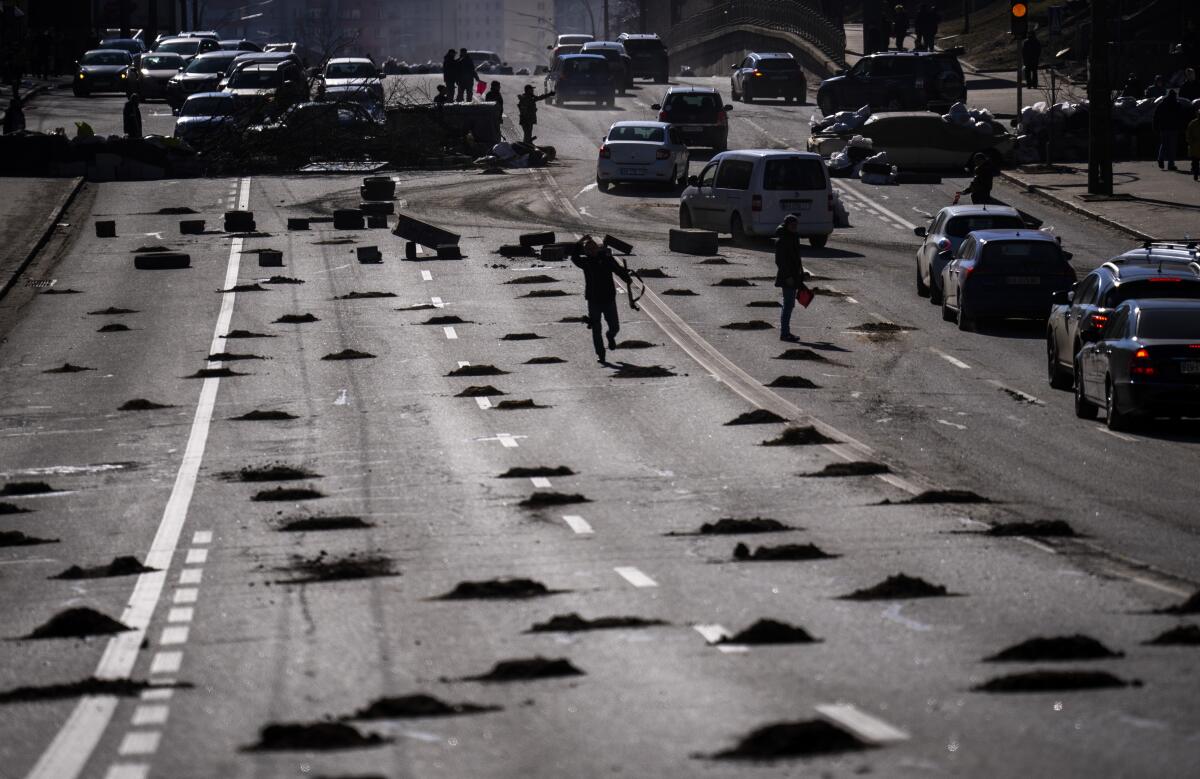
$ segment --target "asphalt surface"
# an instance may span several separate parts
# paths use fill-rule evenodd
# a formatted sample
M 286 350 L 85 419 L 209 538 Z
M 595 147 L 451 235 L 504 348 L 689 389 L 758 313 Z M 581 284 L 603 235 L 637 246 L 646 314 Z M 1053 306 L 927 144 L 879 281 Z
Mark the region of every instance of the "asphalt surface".
M 0 516 L 0 528 L 58 542 L 0 549 L 0 609 L 7 638 L 20 639 L 66 608 L 91 607 L 136 629 L 117 638 L 14 640 L 0 643 L 0 692 L 115 674 L 159 686 L 140 694 L 0 703 L 0 775 L 57 777 L 496 776 L 929 776 L 1186 776 L 1195 773 L 1194 648 L 1141 645 L 1187 619 L 1150 612 L 1180 602 L 1196 588 L 1193 423 L 1117 436 L 1073 418 L 1069 394 L 1047 388 L 1039 326 L 963 334 L 913 291 L 913 228 L 965 183 L 879 188 L 843 182 L 854 226 L 804 258 L 824 294 L 792 324 L 803 343 L 780 344 L 776 330 L 730 331 L 726 324 L 762 319 L 777 328 L 777 310 L 747 305 L 776 299 L 770 246 L 721 247 L 722 265 L 664 250 L 679 207 L 675 194 L 621 187 L 604 196 L 593 187 L 596 141 L 613 120 L 646 117 L 661 88 L 646 85 L 610 109 L 541 108 L 537 134 L 559 150 L 554 167 L 485 177 L 474 172 L 397 172 L 397 209 L 463 234 L 464 261 L 402 260 L 402 242 L 384 230 L 287 232 L 286 217 L 320 215 L 358 201 L 358 178 L 295 176 L 88 185 L 30 272 L 80 294 L 45 295 L 20 286 L 0 303 L 0 460 L 3 483 L 46 481 L 50 494 L 0 498 L 30 512 Z M 571 264 L 500 258 L 493 249 L 536 229 L 618 235 L 636 245 L 631 267 L 662 270 L 635 312 L 621 301 L 622 339 L 654 345 L 610 352 L 610 362 L 663 367 L 673 375 L 633 379 L 596 363 L 585 327 L 581 277 Z M 870 748 L 764 762 L 711 758 L 767 723 L 829 721 Z M 1081 273 L 1131 243 L 1116 233 L 1001 189 L 999 196 L 1055 225 Z M 812 108 L 736 105 L 730 147 L 802 145 Z M 972 689 L 995 677 L 1043 668 L 1108 672 L 1130 687 L 1001 695 Z M 269 724 L 341 720 L 386 741 L 330 751 L 308 733 L 299 749 L 253 750 Z M 1124 657 L 1056 662 L 984 663 L 984 658 L 1033 637 L 1089 635 Z M 355 719 L 378 697 L 417 694 L 501 709 L 467 716 Z M 804 627 L 819 643 L 722 648 L 711 642 L 766 617 Z M 758 405 L 820 428 L 831 444 L 765 448 L 786 425 L 724 425 Z M 471 681 L 505 659 L 566 659 L 584 675 L 502 683 Z M 440 599 L 462 582 L 526 576 L 554 592 L 526 599 Z M 840 600 L 900 572 L 946 588 L 953 597 Z M 528 634 L 531 625 L 565 614 L 662 620 L 642 628 Z M 1066 519 L 1083 539 L 996 538 L 983 533 L 992 522 Z M 815 544 L 829 558 L 772 562 L 735 560 L 735 545 Z M 104 578 L 50 579 L 72 565 L 101 566 L 128 554 L 162 571 Z M 189 270 L 135 271 L 132 250 L 154 244 L 191 253 Z M 774 518 L 790 528 L 770 535 L 691 535 L 722 518 Z M 902 504 L 932 487 L 974 490 L 991 504 Z M 214 229 L 232 206 L 253 209 L 260 234 L 237 239 Z M 277 463 L 306 470 L 291 482 L 246 482 L 228 474 Z M 846 459 L 890 465 L 883 476 L 811 477 Z M 357 517 L 340 531 L 285 532 L 290 521 L 315 517 Z M 188 206 L 211 232 L 182 237 L 167 209 Z M 571 469 L 544 482 L 499 474 L 536 465 Z M 536 491 L 581 495 L 587 502 L 523 507 Z M 253 500 L 276 487 L 313 489 L 306 500 Z M 283 249 L 285 268 L 259 268 L 254 248 Z M 80 101 L 46 96 L 46 116 L 71 116 Z M 221 294 L 279 274 L 306 282 Z M 448 377 L 463 365 L 495 365 L 503 375 Z M 288 411 L 294 420 L 235 421 L 252 410 Z M 817 387 L 763 389 L 779 376 L 802 376 Z M 94 238 L 91 221 L 116 218 L 118 238 Z M 378 244 L 384 263 L 358 264 L 355 247 Z M 149 411 L 117 410 L 135 397 L 169 406 Z M 875 321 L 912 328 L 881 336 L 860 327 Z M 458 397 L 471 385 L 492 385 L 504 396 Z M 242 375 L 185 379 L 205 366 Z M 205 362 L 217 350 L 264 358 Z M 325 581 L 352 554 L 351 579 Z M 528 399 L 545 408 L 501 409 L 500 401 Z M 308 313 L 318 321 L 282 325 L 280 316 Z M 348 348 L 374 357 L 326 361 Z M 793 346 L 817 359 L 776 359 Z M 225 340 L 232 329 L 271 337 Z M 66 362 L 92 370 L 45 374 Z M 85 104 L 99 125 L 102 97 Z M 527 80 L 502 78 L 510 96 Z M 712 286 L 737 277 L 754 286 Z M 396 296 L 340 299 L 353 292 Z M 566 296 L 524 297 L 551 288 Z

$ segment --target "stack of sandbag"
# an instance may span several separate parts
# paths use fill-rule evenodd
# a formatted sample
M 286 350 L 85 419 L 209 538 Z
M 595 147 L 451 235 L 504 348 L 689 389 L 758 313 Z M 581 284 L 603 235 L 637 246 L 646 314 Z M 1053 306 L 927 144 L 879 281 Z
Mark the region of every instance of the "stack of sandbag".
M 871 117 L 871 110 L 869 105 L 865 105 L 856 111 L 841 111 L 830 116 L 818 119 L 815 114 L 810 119 L 811 133 L 815 134 L 820 132 L 843 133 L 851 132 L 860 128 Z
M 837 177 L 857 178 L 860 174 L 861 163 L 873 154 L 873 140 L 855 134 L 843 149 L 831 155 L 829 163 L 830 176 Z
M 868 158 L 861 163 L 860 170 L 860 179 L 863 183 L 881 185 L 887 185 L 895 183 L 895 178 L 897 171 L 896 167 L 890 163 L 890 158 L 885 150 Z
M 959 102 L 952 105 L 948 113 L 942 115 L 943 121 L 960 126 L 973 129 L 981 133 L 990 135 L 995 133 L 993 124 L 994 120 L 991 113 L 985 109 L 970 109 L 963 103 Z

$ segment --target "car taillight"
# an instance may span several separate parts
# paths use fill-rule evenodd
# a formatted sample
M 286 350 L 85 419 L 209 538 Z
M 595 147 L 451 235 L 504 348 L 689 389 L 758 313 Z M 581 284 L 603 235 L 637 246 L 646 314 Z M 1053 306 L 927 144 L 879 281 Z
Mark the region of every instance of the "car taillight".
M 1094 313 L 1089 316 L 1088 321 L 1091 327 L 1097 329 L 1101 329 L 1106 325 L 1109 318 L 1106 314 Z
M 658 149 L 656 152 L 656 159 L 661 160 L 669 159 L 671 153 L 666 149 Z
M 605 159 L 611 158 L 610 152 L 605 145 L 599 148 L 599 157 Z
M 1151 357 L 1149 351 L 1142 347 L 1135 352 L 1130 361 L 1129 372 L 1131 376 L 1139 376 L 1146 377 L 1155 375 L 1155 370 L 1151 363 Z
M 716 124 L 726 124 L 727 120 L 726 112 L 722 111 L 718 111 L 716 118 Z
M 660 111 L 658 115 L 658 121 L 663 122 L 668 122 L 666 111 Z
M 752 198 L 752 204 L 751 204 L 753 212 L 761 212 L 763 208 L 763 200 L 761 195 L 753 195 Z
M 764 75 L 762 71 L 755 69 L 757 70 L 754 70 L 752 75 L 755 77 L 761 77 Z

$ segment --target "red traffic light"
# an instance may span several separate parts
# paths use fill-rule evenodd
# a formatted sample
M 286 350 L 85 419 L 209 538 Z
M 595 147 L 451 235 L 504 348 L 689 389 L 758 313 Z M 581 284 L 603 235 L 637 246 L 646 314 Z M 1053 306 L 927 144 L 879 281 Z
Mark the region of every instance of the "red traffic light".
M 1028 5 L 1024 2 L 1012 2 L 1011 9 L 1011 15 L 1018 19 L 1026 17 L 1028 10 Z

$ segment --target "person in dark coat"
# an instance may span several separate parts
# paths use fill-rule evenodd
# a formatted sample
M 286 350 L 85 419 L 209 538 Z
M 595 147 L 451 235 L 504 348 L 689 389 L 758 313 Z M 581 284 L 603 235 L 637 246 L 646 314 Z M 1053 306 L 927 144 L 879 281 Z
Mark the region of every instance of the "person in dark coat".
M 1156 75 L 1153 84 L 1144 91 L 1144 97 L 1150 99 L 1156 99 L 1163 96 L 1166 92 L 1165 79 L 1163 75 Z
M 17 91 L 17 89 L 14 85 L 13 94 L 4 116 L 3 125 L 3 134 L 13 133 L 25 129 L 26 124 L 23 109 L 23 103 Z
M 974 156 L 974 177 L 968 187 L 962 191 L 960 195 L 970 194 L 972 198 L 972 203 L 978 205 L 986 205 L 994 202 L 991 195 L 996 171 L 991 161 L 987 155 L 979 153 Z
M 456 53 L 454 49 L 449 49 L 443 59 L 442 68 L 442 74 L 447 96 L 450 100 L 453 100 L 457 83 L 457 73 L 458 65 L 456 57 Z
M 140 110 L 140 99 L 139 95 L 135 93 L 130 93 L 123 108 L 123 126 L 125 135 L 132 138 L 141 138 L 143 134 L 142 118 Z
M 1033 89 L 1038 87 L 1038 72 L 1042 47 L 1035 31 L 1031 31 L 1022 43 L 1021 51 L 1024 70 L 1024 75 L 1026 88 Z
M 1155 107 L 1153 117 L 1153 129 L 1160 141 L 1157 159 L 1159 169 L 1177 170 L 1176 159 L 1176 145 L 1181 123 L 1183 118 L 1179 103 L 1174 90 L 1167 90 L 1165 94 Z
M 456 61 L 456 77 L 457 91 L 456 100 L 460 102 L 473 102 L 473 90 L 475 83 L 480 81 L 473 60 L 465 47 L 460 49 L 459 55 Z
M 893 33 L 895 40 L 897 50 L 904 50 L 904 41 L 907 35 L 910 22 L 908 13 L 902 3 L 895 6 L 892 19 L 893 25 Z
M 539 96 L 534 93 L 533 85 L 526 85 L 522 94 L 518 96 L 518 123 L 523 131 L 523 142 L 530 145 L 535 138 L 532 133 L 537 121 L 537 103 L 554 95 L 554 90 Z
M 783 224 L 778 227 L 775 234 L 775 261 L 777 268 L 775 286 L 781 289 L 782 299 L 782 307 L 780 323 L 780 340 L 793 343 L 799 340 L 790 330 L 791 316 L 796 303 L 797 292 L 804 279 L 804 271 L 800 249 L 799 219 L 793 214 L 786 217 Z
M 914 24 L 916 36 L 916 46 L 917 50 L 934 51 L 937 31 L 940 24 L 940 16 L 936 8 L 930 2 L 924 2 L 920 7 L 914 20 Z
M 1137 99 L 1143 95 L 1143 89 L 1136 73 L 1130 73 L 1123 87 L 1121 97 L 1125 97 Z
M 1185 78 L 1184 83 L 1180 85 L 1178 93 L 1179 97 L 1189 101 L 1193 101 L 1200 98 L 1200 81 L 1197 80 L 1195 68 L 1189 67 L 1185 69 Z
M 619 331 L 619 322 L 616 299 L 616 289 L 613 279 L 614 274 L 629 284 L 632 276 L 613 257 L 611 250 L 599 244 L 590 236 L 585 236 L 577 243 L 578 249 L 572 256 L 572 262 L 583 270 L 585 278 L 585 298 L 587 302 L 589 323 L 592 333 L 594 349 L 601 364 L 606 364 L 605 344 L 601 334 L 601 318 L 607 325 L 607 344 L 609 349 L 617 349 L 616 336 Z
M 484 101 L 496 103 L 501 119 L 503 116 L 504 102 L 501 90 L 501 85 L 499 81 L 493 80 L 490 85 L 490 88 L 484 97 Z

